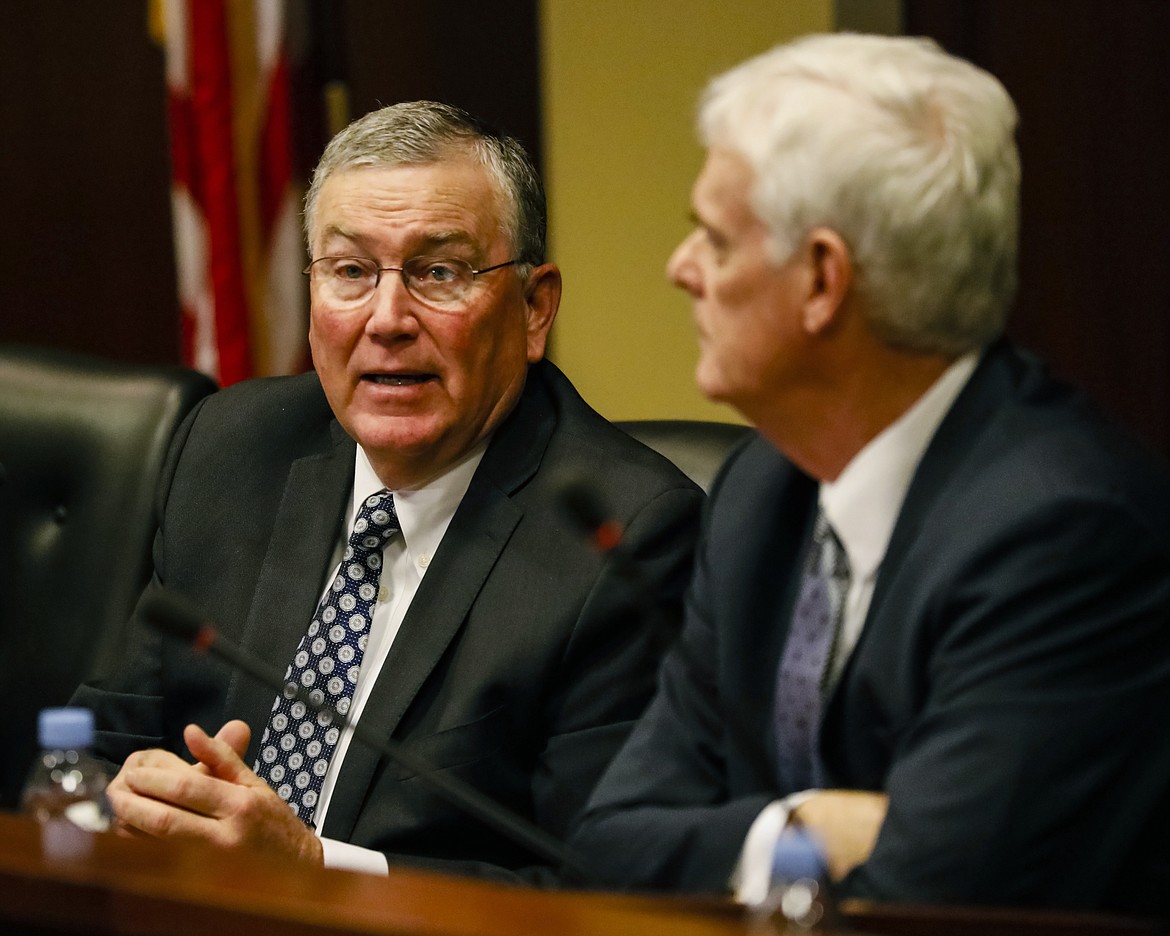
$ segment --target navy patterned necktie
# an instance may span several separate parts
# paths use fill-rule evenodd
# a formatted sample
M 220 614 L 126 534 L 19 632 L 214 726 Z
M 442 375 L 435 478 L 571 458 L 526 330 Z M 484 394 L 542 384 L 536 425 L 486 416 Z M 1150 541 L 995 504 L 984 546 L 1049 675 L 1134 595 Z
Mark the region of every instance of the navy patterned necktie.
M 298 684 L 316 704 L 331 704 L 340 714 L 347 714 L 356 687 L 379 589 L 384 543 L 400 529 L 391 493 L 383 490 L 367 498 L 358 513 L 336 576 L 326 591 L 284 677 L 289 687 L 275 700 L 254 769 L 279 794 L 306 825 L 311 826 L 325 776 L 341 733 L 328 713 L 314 709 L 295 697 Z
M 847 557 L 835 534 L 822 513 L 818 512 L 799 592 L 778 672 L 775 700 L 775 723 L 780 783 L 785 794 L 820 785 L 820 767 L 817 747 L 823 704 L 827 689 L 832 657 L 839 634 L 850 574 Z

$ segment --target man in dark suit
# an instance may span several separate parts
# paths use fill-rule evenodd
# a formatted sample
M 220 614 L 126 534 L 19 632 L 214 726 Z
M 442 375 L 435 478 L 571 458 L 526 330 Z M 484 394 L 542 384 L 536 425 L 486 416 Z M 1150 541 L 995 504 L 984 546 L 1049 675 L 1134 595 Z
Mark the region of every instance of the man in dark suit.
M 338 135 L 323 155 L 306 202 L 306 231 L 312 254 L 310 339 L 316 374 L 241 383 L 206 400 L 181 427 L 162 478 L 152 591 L 163 587 L 190 597 L 234 641 L 287 671 L 286 676 L 423 760 L 561 839 L 652 691 L 658 641 L 651 616 L 679 614 L 702 494 L 671 465 L 600 418 L 543 355 L 560 296 L 560 272 L 544 258 L 544 197 L 523 148 L 453 108 L 421 101 L 372 112 Z M 548 861 L 453 806 L 422 778 L 356 742 L 324 716 L 140 625 L 126 663 L 107 685 L 81 687 L 74 700 L 97 711 L 99 753 L 123 766 L 109 792 L 120 826 L 128 832 L 262 848 L 291 860 L 381 872 L 397 861 L 475 873 L 549 877 Z M 650 587 L 636 595 L 625 577 L 589 549 L 559 506 L 557 489 L 569 469 L 603 488 Z
M 745 903 L 767 902 L 776 847 L 805 834 L 821 844 L 840 895 L 906 901 L 1094 907 L 1164 912 L 1170 905 L 1170 736 L 1160 723 L 1170 701 L 1170 482 L 1162 466 L 1001 337 L 1015 282 L 1019 169 L 1013 104 L 995 78 L 921 40 L 841 35 L 800 40 L 749 61 L 711 83 L 698 119 L 709 157 L 692 193 L 696 228 L 671 257 L 668 275 L 692 296 L 701 350 L 696 379 L 707 395 L 733 404 L 758 426 L 760 437 L 734 456 L 713 489 L 680 643 L 664 661 L 657 695 L 592 796 L 574 844 L 622 886 L 697 891 L 734 890 Z

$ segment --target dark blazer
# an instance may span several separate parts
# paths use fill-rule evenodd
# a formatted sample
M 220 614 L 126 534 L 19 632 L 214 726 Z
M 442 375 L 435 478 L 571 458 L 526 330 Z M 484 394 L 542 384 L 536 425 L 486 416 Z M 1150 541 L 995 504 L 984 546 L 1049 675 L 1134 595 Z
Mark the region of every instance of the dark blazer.
M 532 366 L 521 399 L 495 434 L 409 609 L 361 718 L 364 724 L 557 835 L 564 836 L 594 784 L 652 693 L 663 625 L 678 624 L 697 528 L 702 493 L 667 461 L 619 431 L 588 407 L 553 364 Z M 161 483 L 154 582 L 190 597 L 233 640 L 282 668 L 290 660 L 318 602 L 352 487 L 355 445 L 333 417 L 315 374 L 242 383 L 208 398 L 180 430 Z M 253 728 L 251 764 L 274 697 L 271 690 L 213 660 L 149 632 L 136 620 L 133 652 L 114 681 L 80 688 L 73 701 L 97 711 L 99 754 L 118 764 L 134 750 L 158 746 L 185 754 L 181 731 L 191 720 L 214 732 L 226 719 L 241 718 Z M 539 879 L 538 861 L 505 837 L 467 818 L 424 783 L 355 742 L 344 761 L 322 832 L 326 836 L 385 852 L 390 859 L 468 872 L 501 869 Z M 557 504 L 557 482 L 569 470 L 605 492 L 610 511 L 626 525 L 626 545 L 640 566 L 640 583 L 595 554 Z
M 1079 397 L 1053 382 L 1036 362 L 1001 344 L 989 350 L 940 426 L 913 479 L 881 567 L 862 635 L 829 699 L 819 739 L 829 787 L 886 792 L 890 808 L 872 856 L 841 883 L 843 895 L 926 902 L 1021 904 L 1142 910 L 1170 908 L 1170 729 L 1170 479 L 1134 443 L 1102 422 Z M 596 790 L 574 844 L 589 857 L 605 857 L 613 882 L 632 887 L 719 891 L 725 886 L 750 825 L 767 802 L 791 792 L 778 786 L 770 712 L 776 675 L 818 487 L 762 439 L 731 461 L 711 494 L 681 646 L 664 661 L 657 697 Z

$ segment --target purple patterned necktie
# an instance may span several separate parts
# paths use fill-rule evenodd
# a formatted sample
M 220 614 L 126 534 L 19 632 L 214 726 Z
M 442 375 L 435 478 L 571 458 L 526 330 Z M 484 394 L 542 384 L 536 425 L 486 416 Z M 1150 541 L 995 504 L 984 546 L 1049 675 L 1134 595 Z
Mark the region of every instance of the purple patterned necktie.
M 775 724 L 780 781 L 785 794 L 820 785 L 820 769 L 817 746 L 823 704 L 833 652 L 839 632 L 850 575 L 847 558 L 835 534 L 822 514 L 818 513 L 797 600 L 778 672 L 775 702 Z
M 343 715 L 348 712 L 358 679 L 379 588 L 383 548 L 387 540 L 400 530 L 391 493 L 383 490 L 367 498 L 358 513 L 338 572 L 320 603 L 284 677 L 291 686 L 275 700 L 254 769 L 278 793 L 305 824 L 311 827 L 323 782 L 341 733 L 328 713 L 318 711 L 296 698 L 292 685 L 300 685 L 317 704 L 330 704 Z

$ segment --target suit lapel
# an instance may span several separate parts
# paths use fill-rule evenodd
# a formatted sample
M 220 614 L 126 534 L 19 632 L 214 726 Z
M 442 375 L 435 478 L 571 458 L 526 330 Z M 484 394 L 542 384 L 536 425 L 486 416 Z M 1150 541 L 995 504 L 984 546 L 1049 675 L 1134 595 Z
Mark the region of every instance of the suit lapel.
M 244 648 L 273 663 L 274 675 L 282 678 L 286 662 L 291 659 L 316 606 L 333 553 L 352 483 L 355 445 L 334 421 L 322 450 L 294 461 L 288 472 L 241 641 Z M 238 673 L 232 678 L 227 698 L 228 715 L 243 718 L 254 728 L 246 762 L 250 764 L 255 756 L 274 696 L 272 689 Z
M 905 601 L 892 587 L 899 577 L 897 573 L 919 541 L 924 528 L 936 511 L 947 509 L 948 489 L 963 489 L 970 474 L 984 469 L 985 461 L 980 452 L 997 429 L 998 419 L 1008 403 L 1019 397 L 1042 372 L 1002 340 L 989 347 L 971 377 L 940 424 L 913 476 L 877 575 L 874 591 L 861 634 L 829 699 L 822 732 L 822 749 L 831 780 L 834 768 L 861 756 L 845 725 L 846 686 L 851 682 L 852 673 L 861 666 L 872 646 L 877 653 L 904 638 L 907 626 Z
M 889 584 L 895 577 L 891 573 L 914 545 L 926 520 L 944 498 L 945 487 L 962 481 L 962 473 L 983 468 L 971 454 L 994 424 L 1006 401 L 1015 395 L 1012 354 L 1002 343 L 989 349 L 941 423 L 925 452 L 912 480 L 896 522 L 875 583 L 874 591 L 862 636 L 864 641 L 871 622 L 875 621 L 888 594 Z
M 779 663 L 788 632 L 799 587 L 801 562 L 816 512 L 817 483 L 790 467 L 771 488 L 766 499 L 761 497 L 753 507 L 757 516 L 769 518 L 761 528 L 767 531 L 767 540 L 754 550 L 754 562 L 762 563 L 744 583 L 745 591 L 754 586 L 753 604 L 743 612 L 745 618 L 757 622 L 756 628 L 729 629 L 731 634 L 742 634 L 743 645 L 730 647 L 727 657 L 743 661 L 744 712 L 752 711 L 760 730 L 761 749 L 751 757 L 753 769 L 753 789 L 771 789 L 777 774 L 775 734 L 771 727 L 774 720 L 774 699 Z M 777 564 L 777 557 L 794 557 L 781 564 Z M 782 584 L 777 588 L 778 576 Z
M 942 422 L 928 446 L 910 484 L 875 581 L 874 591 L 861 634 L 828 701 L 826 721 L 835 715 L 842 686 L 848 682 L 850 672 L 871 642 L 885 640 L 879 634 L 887 617 L 892 627 L 903 627 L 901 610 L 890 590 L 896 571 L 913 548 L 932 512 L 945 502 L 947 487 L 964 484 L 964 474 L 982 469 L 981 460 L 971 455 L 993 429 L 1006 402 L 1019 394 L 1022 384 L 1033 377 L 1020 355 L 1005 341 L 1001 340 L 989 348 Z M 889 615 L 885 615 L 887 598 L 891 602 Z
M 379 737 L 390 738 L 413 700 L 465 622 L 482 587 L 524 513 L 510 496 L 535 474 L 556 422 L 555 412 L 541 376 L 543 366 L 531 368 L 520 402 L 496 433 L 411 604 L 362 713 L 361 722 Z M 350 745 L 333 793 L 323 831 L 331 839 L 350 840 L 381 756 L 361 743 Z

